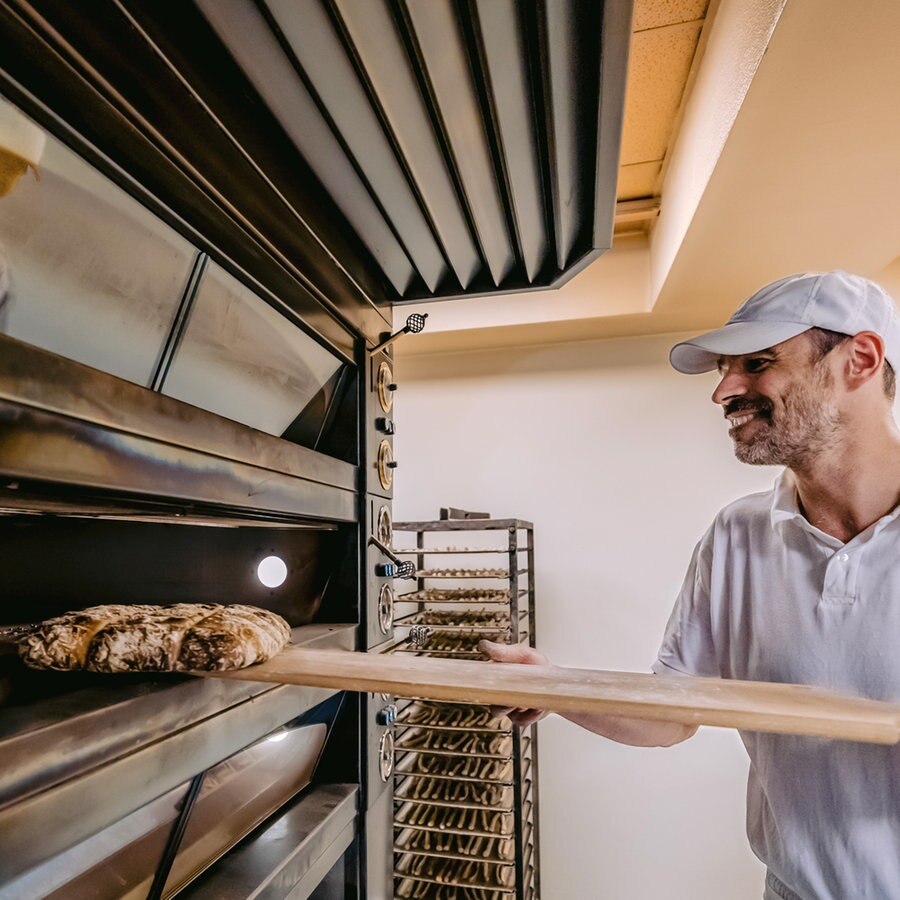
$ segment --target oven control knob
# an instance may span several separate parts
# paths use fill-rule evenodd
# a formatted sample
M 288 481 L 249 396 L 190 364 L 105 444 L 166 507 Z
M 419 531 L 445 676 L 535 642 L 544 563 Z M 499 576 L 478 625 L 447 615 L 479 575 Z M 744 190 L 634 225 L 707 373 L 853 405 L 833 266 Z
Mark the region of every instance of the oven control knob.
M 379 594 L 377 612 L 378 624 L 382 634 L 389 635 L 393 626 L 394 610 L 394 593 L 390 584 L 387 583 L 382 585 Z
M 382 735 L 379 744 L 378 752 L 379 760 L 379 771 L 382 781 L 387 782 L 391 776 L 394 768 L 394 734 L 390 731 L 385 731 Z
M 391 435 L 395 434 L 395 427 L 392 419 L 385 417 L 376 419 L 376 428 L 386 434 Z
M 387 728 L 395 724 L 397 713 L 396 705 L 389 705 L 376 712 L 376 723 Z
M 398 467 L 399 463 L 395 460 L 391 460 L 386 463 L 387 467 L 391 469 L 395 469 Z
M 375 565 L 375 573 L 377 577 L 388 577 L 392 578 L 397 576 L 397 566 L 393 564 L 388 564 L 380 563 Z
M 388 391 L 393 392 L 394 392 L 398 389 L 398 385 L 395 383 L 390 383 L 386 386 Z

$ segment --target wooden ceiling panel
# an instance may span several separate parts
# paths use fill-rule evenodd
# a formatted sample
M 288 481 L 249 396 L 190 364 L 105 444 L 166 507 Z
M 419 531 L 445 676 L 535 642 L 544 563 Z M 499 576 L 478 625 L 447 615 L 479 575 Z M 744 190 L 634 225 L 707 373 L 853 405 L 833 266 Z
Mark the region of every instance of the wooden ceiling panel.
M 683 23 L 704 18 L 711 0 L 635 0 L 633 23 L 634 32 Z
M 691 22 L 679 25 L 635 33 L 633 40 L 625 108 L 625 123 L 620 164 L 627 165 L 663 159 L 682 98 L 699 37 L 702 22 Z

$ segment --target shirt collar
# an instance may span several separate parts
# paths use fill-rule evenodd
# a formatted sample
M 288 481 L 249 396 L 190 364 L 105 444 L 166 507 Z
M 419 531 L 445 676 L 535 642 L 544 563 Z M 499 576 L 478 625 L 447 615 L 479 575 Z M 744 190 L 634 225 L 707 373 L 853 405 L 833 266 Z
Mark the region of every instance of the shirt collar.
M 784 469 L 775 481 L 770 512 L 771 522 L 773 530 L 788 522 L 794 522 L 812 535 L 835 547 L 844 546 L 840 540 L 818 529 L 807 520 L 800 510 L 794 476 L 790 469 Z M 900 506 L 898 506 L 852 540 L 856 541 L 860 538 L 867 540 L 879 533 L 883 528 L 900 516 Z
M 776 480 L 774 486 L 770 514 L 773 528 L 785 522 L 799 520 L 806 521 L 799 510 L 795 480 L 790 470 L 784 469 Z

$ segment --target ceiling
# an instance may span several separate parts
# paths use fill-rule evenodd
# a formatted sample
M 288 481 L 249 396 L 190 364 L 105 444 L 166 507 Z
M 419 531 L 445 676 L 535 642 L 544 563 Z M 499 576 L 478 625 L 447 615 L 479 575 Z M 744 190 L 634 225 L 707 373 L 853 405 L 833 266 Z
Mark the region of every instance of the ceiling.
M 682 48 L 680 73 L 646 75 L 636 46 L 654 31 L 637 30 L 633 39 L 619 184 L 620 203 L 660 203 L 647 234 L 620 234 L 611 250 L 557 292 L 430 305 L 429 332 L 397 345 L 400 353 L 419 353 L 700 330 L 720 325 L 744 297 L 766 282 L 792 272 L 842 268 L 878 279 L 900 297 L 900 180 L 897 161 L 900 144 L 900 119 L 893 114 L 900 77 L 900 4 L 849 4 L 836 0 L 712 0 L 684 82 L 686 51 Z M 660 161 L 634 148 L 652 146 L 653 123 L 637 112 L 661 108 L 681 90 L 681 95 L 658 175 L 648 175 Z M 674 35 L 682 23 L 676 14 L 664 28 Z M 646 90 L 640 86 L 669 78 L 673 82 Z M 635 25 L 640 23 L 641 3 L 636 4 Z M 663 130 L 656 122 L 656 147 Z
M 636 0 L 633 18 L 617 196 L 619 202 L 658 197 L 661 171 L 670 139 L 673 133 L 709 4 L 709 0 Z

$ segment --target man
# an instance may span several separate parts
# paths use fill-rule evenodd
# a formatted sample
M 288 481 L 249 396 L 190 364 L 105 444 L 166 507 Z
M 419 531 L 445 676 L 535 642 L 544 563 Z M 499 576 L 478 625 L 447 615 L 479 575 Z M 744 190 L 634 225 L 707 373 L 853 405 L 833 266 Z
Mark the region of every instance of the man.
M 682 373 L 701 373 L 718 368 L 721 377 L 711 399 L 723 408 L 738 459 L 751 464 L 785 466 L 772 491 L 741 498 L 723 509 L 697 546 L 653 668 L 655 672 L 817 685 L 840 692 L 896 702 L 900 699 L 900 436 L 893 418 L 894 374 L 900 364 L 900 320 L 888 295 L 873 282 L 841 272 L 790 276 L 763 288 L 743 304 L 724 327 L 674 346 L 669 361 Z M 900 898 L 900 748 L 796 736 L 741 732 L 750 760 L 747 826 L 752 849 L 767 867 L 765 900 L 843 900 Z M 616 741 L 641 746 L 667 746 L 690 738 L 696 728 L 624 718 L 572 715 L 576 723 Z M 486 644 L 484 650 L 496 661 L 546 663 L 546 658 L 528 648 Z M 510 713 L 523 725 L 542 716 L 537 710 Z

